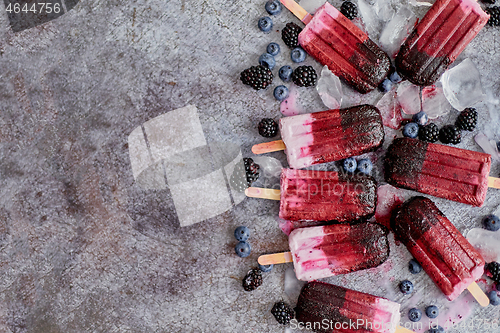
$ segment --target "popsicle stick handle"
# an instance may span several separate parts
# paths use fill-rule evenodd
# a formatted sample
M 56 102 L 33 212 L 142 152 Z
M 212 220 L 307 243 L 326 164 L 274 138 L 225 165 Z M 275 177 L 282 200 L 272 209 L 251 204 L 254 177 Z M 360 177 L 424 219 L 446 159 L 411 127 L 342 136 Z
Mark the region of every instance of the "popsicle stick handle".
M 489 305 L 489 299 L 487 296 L 477 284 L 476 282 L 472 282 L 467 288 L 469 291 L 477 301 L 482 307 L 485 307 Z
M 283 5 L 287 8 L 298 18 L 305 24 L 308 24 L 312 18 L 313 17 L 309 13 L 293 0 L 280 0 Z
M 284 150 L 286 147 L 283 141 L 282 140 L 278 140 L 276 141 L 268 142 L 254 145 L 252 148 L 252 152 L 255 154 L 261 154 L 271 152 Z
M 282 253 L 268 254 L 259 256 L 258 261 L 259 264 L 262 265 L 279 264 L 284 263 L 293 262 L 292 256 L 291 252 L 284 252 Z
M 265 188 L 250 187 L 245 190 L 245 192 L 246 196 L 250 197 L 266 199 L 275 200 L 280 200 L 280 190 Z
M 488 177 L 488 187 L 490 187 L 500 189 L 500 178 L 490 177 Z
M 396 329 L 395 333 L 416 333 L 413 331 L 408 329 L 401 326 L 397 326 Z

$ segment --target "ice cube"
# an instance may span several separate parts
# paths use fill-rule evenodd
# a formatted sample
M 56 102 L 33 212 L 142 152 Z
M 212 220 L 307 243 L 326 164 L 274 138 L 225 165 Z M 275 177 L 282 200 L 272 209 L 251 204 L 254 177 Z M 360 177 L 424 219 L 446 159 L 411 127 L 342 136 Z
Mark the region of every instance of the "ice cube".
M 314 14 L 318 8 L 324 4 L 325 2 L 325 0 L 301 0 L 296 2 L 309 13 Z
M 342 101 L 343 96 L 341 83 L 339 78 L 330 71 L 327 66 L 324 66 L 321 72 L 320 80 L 319 78 L 316 88 L 323 102 L 328 108 L 332 109 L 336 109 L 340 108 Z
M 399 129 L 401 126 L 401 122 L 403 119 L 401 112 L 401 106 L 396 98 L 395 87 L 392 90 L 383 95 L 376 105 L 380 112 L 383 120 L 383 125 L 387 126 L 393 129 Z
M 428 115 L 429 119 L 435 119 L 450 112 L 451 106 L 445 96 L 442 85 L 439 81 L 436 84 L 422 88 L 422 110 Z
M 493 159 L 500 160 L 500 155 L 495 140 L 491 140 L 483 133 L 479 133 L 474 138 L 477 144 L 482 148 L 484 152 L 491 155 Z
M 451 105 L 456 109 L 460 111 L 475 104 L 480 101 L 485 97 L 481 83 L 479 71 L 471 60 L 467 58 L 458 65 L 448 70 L 442 75 L 441 80 L 445 95 Z
M 381 48 L 394 58 L 400 47 L 402 43 L 409 34 L 415 24 L 416 18 L 415 14 L 407 7 L 401 7 L 398 11 L 393 17 L 385 26 L 382 32 L 379 40 Z
M 358 10 L 363 21 L 366 31 L 371 38 L 376 40 L 378 36 L 379 31 L 380 21 L 376 13 L 373 9 L 373 6 L 363 0 L 358 0 Z
M 392 211 L 404 202 L 404 190 L 394 187 L 390 185 L 381 185 L 377 190 L 377 204 L 376 209 L 375 216 L 377 223 L 381 224 L 385 226 L 390 230 L 390 219 Z
M 467 238 L 472 245 L 479 251 L 487 263 L 488 262 L 495 261 L 500 262 L 500 246 L 497 244 L 500 244 L 500 232 L 495 232 L 480 228 L 474 228 L 467 233 Z
M 378 17 L 381 21 L 386 22 L 390 20 L 394 16 L 395 12 L 395 11 L 390 0 L 375 0 L 373 6 Z
M 279 178 L 281 174 L 282 165 L 280 161 L 275 158 L 271 157 L 263 156 L 255 156 L 251 158 L 260 166 L 260 177 L 266 178 Z
M 408 81 L 403 81 L 398 87 L 396 93 L 397 99 L 402 108 L 404 113 L 412 115 L 417 113 L 421 111 L 420 91 L 420 87 L 411 83 Z

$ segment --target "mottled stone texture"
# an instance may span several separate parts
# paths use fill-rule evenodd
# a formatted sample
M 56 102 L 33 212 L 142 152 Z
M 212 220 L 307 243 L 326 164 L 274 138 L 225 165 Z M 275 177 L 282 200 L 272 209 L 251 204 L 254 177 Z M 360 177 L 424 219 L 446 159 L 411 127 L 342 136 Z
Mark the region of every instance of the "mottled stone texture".
M 270 41 L 280 42 L 282 49 L 277 68 L 289 62 L 289 51 L 280 40 L 279 31 L 285 23 L 294 20 L 286 10 L 274 19 L 276 29 L 267 35 L 257 30 L 257 19 L 265 14 L 264 1 L 96 0 L 65 1 L 70 12 L 40 26 L 14 33 L 3 7 L 0 20 L 0 332 L 283 332 L 269 312 L 274 302 L 288 297 L 283 291 L 284 264 L 265 275 L 263 286 L 250 293 L 243 291 L 241 281 L 247 270 L 255 266 L 258 253 L 287 250 L 287 238 L 277 227 L 278 202 L 248 199 L 229 212 L 199 224 L 180 229 L 168 190 L 143 190 L 134 183 L 128 156 L 127 137 L 132 130 L 146 121 L 171 110 L 190 104 L 196 104 L 207 141 L 226 141 L 241 145 L 244 156 L 249 156 L 251 145 L 265 140 L 257 135 L 256 123 L 263 117 L 280 118 L 279 107 L 272 97 L 272 89 L 281 82 L 276 78 L 271 90 L 256 92 L 240 83 L 239 72 L 255 63 Z M 391 257 L 384 267 L 326 280 L 403 302 L 403 311 L 407 311 L 409 301 L 395 292 L 399 279 L 408 278 L 406 266 L 409 255 L 406 250 L 391 243 Z M 489 28 L 463 53 L 473 58 L 483 72 L 484 83 L 495 94 L 499 91 L 498 44 L 495 28 Z M 489 213 L 500 201 L 500 192 L 490 191 L 484 208 L 473 208 L 436 200 L 441 209 L 462 230 L 479 225 L 481 215 Z M 234 254 L 233 228 L 243 224 L 251 228 L 252 255 L 243 260 Z M 447 305 L 427 277 L 422 274 L 415 278 L 417 288 L 427 290 L 416 302 L 422 306 L 432 303 Z M 324 110 L 314 89 L 304 90 L 308 111 Z M 379 92 L 362 97 L 344 88 L 349 101 L 375 103 Z M 498 309 L 491 308 L 474 312 L 479 319 L 498 319 Z M 486 125 L 487 108 L 483 105 L 479 122 Z M 469 135 L 461 146 L 477 149 Z M 308 57 L 306 63 L 320 70 L 321 66 Z M 283 153 L 273 153 L 275 157 L 286 163 Z

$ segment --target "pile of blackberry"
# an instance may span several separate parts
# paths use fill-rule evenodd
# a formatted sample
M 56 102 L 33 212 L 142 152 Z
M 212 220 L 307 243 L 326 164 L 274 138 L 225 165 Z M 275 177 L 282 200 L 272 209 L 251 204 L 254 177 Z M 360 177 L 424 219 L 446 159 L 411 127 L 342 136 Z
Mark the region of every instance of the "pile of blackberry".
M 425 141 L 433 143 L 439 141 L 446 144 L 457 144 L 461 142 L 462 135 L 460 131 L 472 131 L 476 128 L 478 115 L 475 108 L 465 108 L 459 115 L 456 120 L 454 125 L 446 125 L 440 129 L 435 123 L 430 123 L 424 126 L 419 126 L 419 130 L 418 135 L 419 139 Z
M 245 291 L 250 291 L 254 290 L 259 287 L 262 283 L 263 282 L 262 277 L 262 272 L 259 268 L 255 268 L 255 269 L 250 270 L 246 275 L 242 281 L 242 285 Z

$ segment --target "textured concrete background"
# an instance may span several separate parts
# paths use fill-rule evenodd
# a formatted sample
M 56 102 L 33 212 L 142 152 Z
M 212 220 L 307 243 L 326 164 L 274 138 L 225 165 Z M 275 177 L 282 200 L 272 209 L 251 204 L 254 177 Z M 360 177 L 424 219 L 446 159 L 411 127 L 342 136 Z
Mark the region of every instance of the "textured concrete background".
M 274 20 L 276 29 L 266 36 L 257 29 L 256 20 L 265 14 L 263 1 L 118 1 L 82 0 L 66 14 L 39 27 L 13 33 L 3 6 L 0 21 L 0 332 L 283 332 L 269 312 L 274 302 L 283 299 L 293 302 L 283 291 L 284 272 L 289 265 L 281 265 L 265 276 L 263 286 L 250 293 L 243 291 L 241 281 L 247 270 L 255 266 L 258 253 L 287 250 L 287 238 L 277 227 L 278 203 L 262 200 L 248 199 L 226 214 L 189 227 L 180 228 L 167 190 L 143 190 L 134 184 L 128 155 L 127 136 L 137 126 L 168 111 L 190 104 L 196 104 L 207 141 L 226 141 L 241 145 L 244 156 L 250 156 L 250 146 L 263 141 L 255 127 L 261 117 L 280 118 L 279 105 L 272 97 L 272 90 L 255 92 L 239 82 L 239 72 L 255 63 L 269 41 L 279 42 L 284 52 L 278 59 L 278 67 L 288 63 L 289 52 L 279 38 L 279 32 L 286 22 L 297 21 L 286 10 Z M 402 302 L 403 316 L 411 305 L 439 304 L 443 310 L 449 306 L 425 273 L 413 278 L 418 291 L 411 299 L 396 292 L 398 281 L 409 277 L 405 266 L 410 256 L 406 249 L 391 242 L 391 259 L 381 267 L 326 280 Z M 485 87 L 495 96 L 500 90 L 498 59 L 498 29 L 485 28 L 460 58 L 471 57 L 482 71 Z M 462 231 L 479 226 L 481 218 L 500 203 L 500 192 L 490 190 L 485 208 L 475 208 L 439 200 L 434 200 Z M 251 228 L 252 255 L 242 260 L 234 254 L 233 228 L 243 224 Z M 499 308 L 480 309 L 466 292 L 454 307 L 476 318 L 491 320 L 499 318 Z M 304 104 L 313 111 L 324 109 L 314 89 L 303 89 Z M 376 92 L 363 97 L 349 91 L 346 103 L 375 102 L 381 95 Z M 480 126 L 499 126 L 489 120 L 489 113 L 497 110 L 481 103 Z M 479 150 L 469 133 L 460 146 Z M 306 62 L 320 71 L 321 66 L 309 58 Z M 282 152 L 273 155 L 285 163 Z M 496 174 L 499 168 L 496 161 L 491 171 Z

